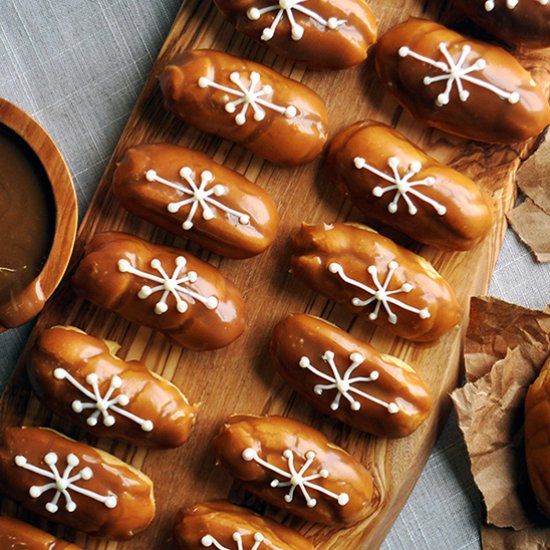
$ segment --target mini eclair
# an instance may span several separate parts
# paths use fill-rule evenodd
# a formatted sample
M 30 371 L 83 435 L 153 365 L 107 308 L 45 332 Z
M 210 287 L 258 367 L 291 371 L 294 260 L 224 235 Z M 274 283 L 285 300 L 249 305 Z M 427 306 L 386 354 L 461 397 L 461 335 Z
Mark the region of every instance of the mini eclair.
M 227 420 L 214 440 L 215 451 L 221 465 L 250 492 L 270 503 L 306 520 L 331 525 L 346 525 L 353 524 L 369 516 L 378 500 L 378 494 L 369 471 L 344 450 L 331 443 L 322 433 L 300 422 L 279 416 L 261 416 L 237 415 Z
M 451 329 L 461 320 L 461 308 L 452 289 L 427 260 L 399 246 L 389 239 L 366 227 L 348 224 L 337 223 L 313 225 L 304 224 L 293 238 L 292 272 L 312 288 L 333 300 L 346 306 L 356 314 L 364 316 L 375 325 L 384 327 L 394 334 L 409 340 L 421 342 L 434 341 Z
M 95 536 L 121 540 L 128 539 L 147 528 L 155 516 L 155 505 L 152 482 L 147 476 L 115 457 L 85 444 L 67 438 L 50 429 L 25 427 L 10 427 L 5 430 L 0 448 L 0 492 L 19 503 L 26 509 L 57 523 Z
M 82 550 L 82 548 L 68 542 L 60 540 L 49 534 L 28 524 L 13 518 L 4 517 L 0 517 L 0 547 L 3 550 Z
M 517 143 L 539 135 L 550 122 L 550 107 L 543 91 L 535 82 L 532 75 L 509 53 L 502 48 L 466 37 L 435 22 L 422 19 L 413 18 L 396 26 L 381 37 L 376 47 L 376 69 L 382 82 L 404 107 L 420 120 L 428 125 L 465 138 L 490 143 Z
M 165 108 L 189 124 L 207 133 L 214 134 L 237 143 L 259 156 L 274 163 L 293 165 L 307 163 L 315 159 L 322 151 L 328 136 L 328 117 L 325 103 L 313 90 L 300 83 L 285 77 L 263 65 L 214 50 L 189 50 L 175 57 L 159 76 Z
M 399 359 L 379 352 L 368 344 L 357 339 L 335 326 L 319 318 L 304 314 L 295 314 L 279 322 L 274 329 L 271 341 L 271 354 L 274 366 L 287 383 L 314 407 L 322 413 L 335 418 L 361 431 L 384 437 L 404 437 L 415 431 L 429 414 L 432 404 L 430 392 L 416 372 L 408 365 Z
M 235 25 L 236 29 L 268 47 L 281 56 L 305 63 L 309 66 L 315 68 L 341 69 L 362 63 L 367 57 L 369 47 L 376 42 L 377 32 L 377 22 L 372 10 L 364 0 L 310 0 L 303 2 L 292 0 L 288 1 L 266 0 L 216 0 L 216 4 L 222 13 Z
M 546 0 L 454 0 L 453 4 L 457 7 L 477 25 L 488 33 L 511 45 L 523 45 L 531 47 L 545 47 L 550 46 L 550 2 Z
M 396 229 L 418 241 L 445 250 L 470 250 L 485 238 L 492 226 L 493 218 L 493 207 L 490 197 L 480 190 L 473 181 L 455 170 L 440 163 L 425 153 L 397 131 L 383 124 L 372 121 L 364 121 L 355 124 L 337 134 L 331 142 L 327 158 L 327 165 L 331 180 L 344 190 L 356 206 L 370 218 Z
M 119 345 L 87 334 L 73 327 L 55 326 L 41 333 L 31 351 L 27 369 L 33 389 L 44 405 L 60 416 L 76 424 L 96 436 L 122 440 L 137 445 L 161 448 L 173 448 L 182 445 L 188 438 L 196 417 L 196 406 L 191 406 L 186 398 L 177 387 L 150 371 L 139 361 L 125 361 L 115 355 Z
M 213 266 L 181 250 L 153 244 L 126 233 L 109 232 L 95 235 L 86 246 L 85 253 L 72 279 L 73 287 L 78 295 L 129 320 L 157 330 L 181 347 L 194 350 L 208 350 L 227 346 L 241 335 L 245 327 L 246 317 L 243 299 L 238 289 Z
M 205 248 L 223 256 L 239 259 L 252 257 L 262 252 L 271 245 L 276 235 L 278 224 L 278 214 L 273 200 L 265 191 L 236 172 L 213 161 L 207 156 L 197 151 L 169 144 L 142 144 L 127 150 L 114 173 L 113 182 L 113 192 L 126 210 L 176 235 L 196 242 Z
M 220 549 L 225 548 L 249 549 L 264 550 L 313 550 L 314 546 L 298 533 L 291 529 L 226 501 L 215 501 L 195 505 L 184 510 L 175 530 L 175 538 L 181 550 L 202 550 L 206 548 Z

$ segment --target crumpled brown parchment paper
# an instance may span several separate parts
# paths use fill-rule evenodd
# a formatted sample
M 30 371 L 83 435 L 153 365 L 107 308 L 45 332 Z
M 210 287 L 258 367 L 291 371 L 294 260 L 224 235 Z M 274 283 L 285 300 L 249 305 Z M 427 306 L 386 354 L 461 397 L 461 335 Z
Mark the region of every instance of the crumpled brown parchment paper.
M 493 298 L 472 298 L 469 324 L 464 347 L 467 382 L 465 386 L 455 391 L 452 396 L 458 414 L 459 424 L 464 436 L 470 457 L 473 476 L 485 502 L 487 524 L 482 525 L 482 541 L 484 549 L 496 550 L 509 549 L 535 550 L 550 548 L 550 520 L 543 519 L 538 512 L 528 481 L 523 449 L 523 404 L 527 388 L 537 376 L 550 351 L 550 312 L 531 310 Z

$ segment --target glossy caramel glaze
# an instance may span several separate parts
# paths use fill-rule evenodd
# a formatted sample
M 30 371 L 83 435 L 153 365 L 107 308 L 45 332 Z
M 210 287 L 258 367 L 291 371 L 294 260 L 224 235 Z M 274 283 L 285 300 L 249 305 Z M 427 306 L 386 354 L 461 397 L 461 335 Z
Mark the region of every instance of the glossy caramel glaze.
M 521 0 L 512 8 L 508 7 L 509 0 L 454 0 L 454 5 L 462 11 L 477 25 L 490 34 L 512 45 L 524 45 L 532 47 L 545 47 L 550 46 L 550 4 L 543 5 L 540 0 Z M 494 8 L 490 10 L 486 9 L 493 2 Z
M 413 18 L 395 27 L 380 38 L 376 50 L 376 67 L 379 77 L 404 107 L 426 124 L 465 138 L 491 143 L 515 143 L 539 135 L 550 122 L 550 109 L 547 98 L 530 73 L 523 68 L 513 56 L 501 48 L 465 37 L 435 22 Z M 426 78 L 450 77 L 449 72 L 413 57 L 412 52 L 449 67 L 449 63 L 440 48 L 443 43 L 454 63 L 469 71 L 478 63 L 486 66 L 469 72 L 468 76 L 482 81 L 483 86 L 464 80 L 460 81 L 465 93 L 470 95 L 463 101 L 459 96 L 460 85 L 454 80 L 440 80 L 426 83 Z M 438 98 L 443 95 L 452 81 L 452 85 L 447 104 L 438 105 Z M 511 101 L 484 87 L 488 85 L 497 88 L 511 99 L 511 94 L 520 94 Z
M 150 447 L 171 448 L 180 446 L 187 440 L 196 417 L 196 407 L 190 405 L 186 398 L 177 387 L 150 371 L 139 361 L 125 361 L 115 355 L 118 345 L 92 336 L 72 327 L 57 326 L 45 330 L 38 338 L 31 352 L 28 364 L 28 374 L 34 390 L 44 405 L 60 416 L 67 419 L 96 436 L 110 438 Z M 95 396 L 94 381 L 88 378 L 96 376 L 95 384 L 102 399 L 92 398 L 81 391 L 76 383 Z M 107 406 L 104 414 L 100 413 L 103 405 L 113 399 L 117 411 Z M 93 405 L 80 411 L 78 403 Z M 127 405 L 118 401 L 121 395 L 128 399 Z
M 51 535 L 26 523 L 7 517 L 0 517 L 0 548 L 3 550 L 82 550 L 80 547 L 58 539 Z
M 132 213 L 178 236 L 189 239 L 218 254 L 233 258 L 248 258 L 263 252 L 274 240 L 278 225 L 278 214 L 273 200 L 265 191 L 236 172 L 216 163 L 204 154 L 194 150 L 167 144 L 146 144 L 128 149 L 114 173 L 113 188 L 115 194 L 124 207 Z M 183 176 L 181 170 L 190 170 L 191 174 Z M 197 186 L 196 192 L 188 181 L 189 179 Z M 216 186 L 221 186 L 221 194 L 216 194 Z M 182 201 L 193 201 L 188 204 L 179 206 Z M 203 192 L 210 193 L 205 198 Z M 222 207 L 234 210 L 229 212 Z M 182 187 L 189 191 L 182 191 Z M 214 179 L 209 178 L 210 173 Z
M 175 538 L 181 550 L 202 550 L 206 547 L 216 547 L 209 543 L 214 539 L 221 547 L 234 548 L 237 543 L 236 538 L 241 541 L 243 550 L 251 548 L 260 540 L 259 550 L 313 550 L 314 546 L 303 537 L 295 531 L 272 520 L 260 516 L 246 509 L 232 504 L 226 501 L 215 501 L 198 504 L 183 511 L 182 517 L 175 529 Z
M 208 350 L 227 346 L 242 334 L 245 327 L 246 317 L 243 299 L 237 288 L 214 267 L 181 250 L 152 244 L 126 233 L 109 232 L 95 235 L 87 245 L 85 255 L 73 277 L 73 286 L 77 294 L 100 306 L 110 310 L 129 320 L 163 332 L 171 341 L 185 348 L 195 350 Z M 187 262 L 179 275 L 183 276 L 192 272 L 197 274 L 197 280 L 183 286 L 207 299 L 213 297 L 217 302 L 217 306 L 211 309 L 195 298 L 183 293 L 178 293 L 180 301 L 186 303 L 187 309 L 182 312 L 178 310 L 176 297 L 168 292 L 165 302 L 167 309 L 164 313 L 156 313 L 156 304 L 162 300 L 165 291 L 161 288 L 146 298 L 140 298 L 144 287 L 156 288 L 160 283 L 120 269 L 120 261 L 143 272 L 159 275 L 158 270 L 152 267 L 151 262 L 158 260 L 170 279 L 177 270 L 177 260 L 180 256 Z
M 336 224 L 303 225 L 293 239 L 292 273 L 300 278 L 313 289 L 348 307 L 356 314 L 365 316 L 376 325 L 384 327 L 394 334 L 410 340 L 422 342 L 436 340 L 461 321 L 461 310 L 452 289 L 427 260 L 399 246 L 389 239 L 363 226 Z M 385 288 L 391 292 L 388 306 L 396 317 L 395 323 L 390 323 L 390 316 L 383 303 L 375 298 L 374 293 L 379 291 L 375 279 L 379 281 L 381 288 L 390 279 Z M 369 292 L 347 282 L 334 270 L 334 266 L 340 266 L 345 276 L 373 290 Z M 414 308 L 421 311 L 410 311 L 406 308 Z M 362 303 L 357 305 L 353 303 L 358 300 Z M 395 304 L 395 300 L 399 301 L 402 305 Z M 392 262 L 397 263 L 392 270 Z M 371 300 L 367 305 L 362 302 Z
M 550 518 L 550 471 L 549 467 L 550 461 L 550 358 L 544 365 L 538 377 L 528 390 L 525 402 L 525 445 L 527 468 L 530 482 L 540 510 L 544 515 Z
M 190 50 L 176 56 L 168 65 L 159 77 L 164 99 L 165 108 L 189 124 L 205 132 L 218 135 L 241 145 L 260 157 L 275 163 L 294 165 L 310 162 L 320 154 L 328 137 L 328 116 L 324 102 L 314 91 L 300 83 L 289 79 L 263 65 L 214 50 Z M 258 99 L 273 103 L 283 110 L 289 109 L 287 114 L 269 108 L 262 104 L 258 107 L 265 112 L 263 120 L 256 120 L 257 104 L 246 104 L 246 121 L 241 125 L 236 122 L 243 109 L 242 103 L 228 111 L 226 105 L 243 98 L 215 88 L 208 82 L 213 82 L 241 93 L 242 89 L 257 92 L 264 91 Z M 259 78 L 259 82 L 255 84 L 250 81 L 254 72 Z M 239 78 L 238 84 L 230 80 L 233 74 Z
M 114 539 L 128 539 L 146 528 L 155 516 L 155 504 L 151 480 L 140 472 L 111 455 L 65 437 L 52 430 L 44 428 L 22 428 L 10 427 L 5 430 L 0 451 L 0 492 L 19 503 L 25 508 L 49 520 L 92 535 Z M 30 465 L 51 473 L 54 467 L 63 475 L 66 470 L 72 476 L 68 479 L 76 478 L 72 485 L 101 496 L 116 499 L 116 505 L 112 507 L 80 493 L 71 486 L 66 489 L 77 508 L 72 511 L 67 511 L 67 497 L 61 494 L 57 502 L 58 509 L 54 512 L 45 509 L 56 493 L 56 488 L 49 488 L 37 497 L 31 495 L 31 488 L 47 486 L 53 479 L 25 469 L 15 462 L 22 458 Z M 58 462 L 52 468 L 44 461 L 50 453 L 55 453 Z M 67 466 L 72 454 L 78 459 L 78 464 L 72 468 Z M 91 475 L 81 479 L 79 474 L 87 468 Z
M 331 142 L 327 162 L 330 178 L 342 188 L 356 206 L 370 218 L 400 231 L 418 241 L 445 250 L 468 250 L 474 247 L 488 234 L 493 222 L 493 207 L 491 199 L 475 185 L 473 181 L 455 170 L 436 161 L 395 130 L 379 122 L 365 121 L 355 124 L 339 133 Z M 405 183 L 404 191 L 405 197 L 395 188 L 395 170 Z M 371 170 L 378 170 L 390 179 L 385 179 Z M 392 169 L 392 163 L 397 164 L 397 168 Z M 381 196 L 375 195 L 386 189 Z M 395 204 L 398 208 L 392 213 Z M 422 183 L 428 181 L 429 185 Z
M 278 416 L 268 416 L 264 417 L 242 415 L 229 417 L 214 440 L 214 448 L 221 465 L 250 492 L 272 504 L 309 521 L 327 524 L 353 524 L 367 517 L 371 514 L 378 499 L 378 495 L 369 471 L 344 450 L 329 442 L 322 433 L 298 421 Z M 297 485 L 291 496 L 284 499 L 291 489 L 287 486 L 273 486 L 272 481 L 276 479 L 283 483 L 289 483 L 289 478 L 273 471 L 250 457 L 254 453 L 262 460 L 287 473 L 292 470 L 291 463 L 297 473 L 303 470 L 303 477 L 314 477 L 311 482 L 323 490 L 310 486 L 305 489 L 311 500 L 308 505 L 305 495 Z
M 278 55 L 305 63 L 310 67 L 319 68 L 341 69 L 362 63 L 366 58 L 369 47 L 377 40 L 377 18 L 364 0 L 310 0 L 302 6 L 295 6 L 291 13 L 296 25 L 291 25 L 288 16 L 277 9 L 263 14 L 261 10 L 279 5 L 276 0 L 214 0 L 222 13 L 235 25 L 236 29 L 270 48 Z M 316 14 L 315 18 L 299 10 L 304 7 Z M 274 26 L 273 37 L 270 29 Z M 256 15 L 255 8 L 260 11 Z
M 304 314 L 295 314 L 276 324 L 271 341 L 271 353 L 274 365 L 288 384 L 313 406 L 324 414 L 331 416 L 359 430 L 383 437 L 402 437 L 411 434 L 425 420 L 431 409 L 432 401 L 429 390 L 414 370 L 399 359 L 381 353 L 368 344 L 353 337 L 337 327 L 319 318 Z

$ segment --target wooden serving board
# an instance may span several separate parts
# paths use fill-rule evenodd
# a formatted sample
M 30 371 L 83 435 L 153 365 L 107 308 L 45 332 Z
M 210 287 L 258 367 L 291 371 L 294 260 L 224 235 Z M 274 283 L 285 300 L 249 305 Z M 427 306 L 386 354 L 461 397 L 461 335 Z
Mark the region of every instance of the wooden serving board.
M 418 478 L 449 409 L 448 393 L 458 382 L 461 352 L 461 328 L 455 329 L 436 345 L 414 345 L 375 329 L 304 287 L 289 274 L 289 237 L 302 222 L 331 222 L 337 220 L 365 221 L 324 177 L 321 162 L 291 169 L 275 167 L 226 142 L 191 129 L 164 112 L 156 77 L 171 57 L 186 48 L 211 47 L 254 59 L 312 87 L 328 102 L 332 133 L 358 120 L 370 117 L 391 123 L 433 155 L 469 175 L 493 195 L 498 209 L 497 221 L 489 238 L 473 252 L 449 254 L 426 248 L 419 249 L 451 283 L 466 309 L 469 296 L 486 292 L 505 230 L 504 213 L 513 205 L 515 196 L 514 176 L 521 162 L 537 147 L 535 143 L 517 147 L 476 145 L 425 128 L 406 114 L 384 90 L 375 76 L 372 60 L 357 68 L 338 72 L 315 72 L 281 59 L 237 33 L 221 17 L 210 0 L 185 1 L 82 223 L 73 260 L 73 268 L 92 234 L 104 230 L 125 230 L 159 243 L 177 243 L 215 264 L 244 291 L 250 318 L 248 331 L 232 346 L 215 352 L 189 353 L 169 344 L 163 337 L 74 298 L 67 280 L 42 314 L 29 344 L 38 332 L 53 324 L 73 324 L 95 335 L 121 342 L 123 358 L 142 359 L 150 368 L 179 385 L 193 402 L 201 402 L 200 416 L 191 439 L 183 448 L 173 451 L 150 451 L 88 437 L 48 413 L 31 393 L 24 369 L 25 353 L 0 403 L 0 425 L 48 425 L 113 453 L 147 473 L 154 481 L 159 514 L 151 527 L 129 543 L 110 543 L 58 529 L 57 533 L 89 549 L 151 550 L 172 548 L 171 533 L 178 509 L 202 500 L 227 497 L 267 513 L 299 529 L 323 550 L 377 548 L 382 542 Z M 282 219 L 279 236 L 271 249 L 259 257 L 239 262 L 206 254 L 123 212 L 110 192 L 113 169 L 126 147 L 143 142 L 170 142 L 198 148 L 267 189 L 278 203 Z M 425 424 L 413 436 L 397 441 L 366 436 L 317 414 L 291 391 L 274 372 L 270 364 L 267 347 L 273 324 L 292 312 L 308 312 L 326 318 L 379 348 L 414 365 L 434 392 L 436 408 Z M 383 496 L 374 514 L 361 524 L 344 530 L 308 524 L 280 513 L 243 492 L 215 462 L 209 443 L 225 418 L 233 413 L 284 414 L 314 425 L 369 467 Z M 449 21 L 457 18 L 445 1 L 404 0 L 400 2 L 370 0 L 383 32 L 410 14 Z M 519 54 L 546 89 L 550 88 L 550 51 Z M 4 498 L 1 513 L 14 514 L 55 531 L 55 527 L 25 514 Z M 464 30 L 474 30 L 462 19 L 459 24 Z

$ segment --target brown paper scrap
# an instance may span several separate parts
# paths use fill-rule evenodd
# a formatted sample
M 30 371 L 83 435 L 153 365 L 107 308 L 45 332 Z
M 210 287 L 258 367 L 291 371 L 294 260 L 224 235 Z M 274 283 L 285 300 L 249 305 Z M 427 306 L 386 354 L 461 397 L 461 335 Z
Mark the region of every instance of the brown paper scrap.
M 491 297 L 472 297 L 470 304 L 470 317 L 464 345 L 465 366 L 467 381 L 475 381 L 488 373 L 496 362 L 505 358 L 509 350 L 521 346 L 529 346 L 533 348 L 530 353 L 534 362 L 541 363 L 550 352 L 550 312 L 530 309 Z
M 536 205 L 532 200 L 528 198 L 522 204 L 507 213 L 507 219 L 518 236 L 527 246 L 541 263 L 550 262 L 550 215 Z
M 536 377 L 550 351 L 550 313 L 528 309 L 492 298 L 480 297 L 471 300 L 470 322 L 465 341 L 465 363 L 469 382 L 462 388 L 455 391 L 452 396 L 471 460 L 472 473 L 485 501 L 488 526 L 482 526 L 482 539 L 484 550 L 508 549 L 535 550 L 550 548 L 550 522 L 539 514 L 528 481 L 524 456 L 523 435 L 523 414 L 524 398 L 528 387 Z
M 550 215 L 550 186 L 548 182 L 550 178 L 550 138 L 547 138 L 545 142 L 540 146 L 536 153 L 523 163 L 518 173 L 518 185 L 523 193 L 528 197 L 541 209 Z

